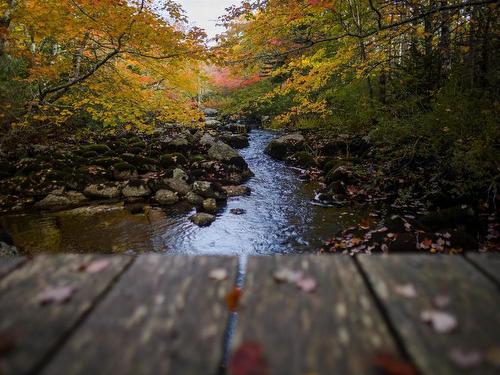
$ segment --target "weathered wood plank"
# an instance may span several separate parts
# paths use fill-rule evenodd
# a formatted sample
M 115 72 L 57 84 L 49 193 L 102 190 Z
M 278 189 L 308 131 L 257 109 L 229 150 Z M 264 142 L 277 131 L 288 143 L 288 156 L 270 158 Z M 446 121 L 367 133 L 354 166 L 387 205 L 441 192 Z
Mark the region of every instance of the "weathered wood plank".
M 326 256 L 303 256 L 299 257 L 279 256 L 277 257 L 253 257 L 249 260 L 247 274 L 236 332 L 232 346 L 233 355 L 247 343 L 255 343 L 261 347 L 264 358 L 269 367 L 269 374 L 287 374 L 291 375 L 318 374 L 369 374 L 374 372 L 373 364 L 379 354 L 398 355 L 396 347 L 352 259 L 348 257 Z M 315 278 L 318 282 L 318 288 L 310 294 L 300 290 L 292 283 L 277 283 L 273 277 L 274 272 L 283 268 L 300 271 Z
M 500 285 L 500 254 L 496 253 L 487 253 L 483 254 L 477 253 L 467 253 L 466 257 L 474 263 Z
M 224 298 L 234 285 L 237 265 L 237 258 L 215 257 L 191 257 L 156 255 L 142 255 L 137 260 L 111 292 L 65 346 L 44 373 L 49 374 L 132 374 L 136 375 L 151 374 L 215 374 L 218 370 L 223 350 L 223 341 L 229 315 Z M 222 282 L 209 279 L 210 270 L 222 267 L 228 271 L 229 277 Z
M 500 303 L 500 296 L 495 285 L 464 259 L 458 256 L 425 256 L 413 255 L 397 256 L 359 256 L 359 260 L 387 312 L 394 327 L 401 337 L 408 352 L 423 374 L 456 374 L 463 369 L 450 358 L 450 352 L 457 349 L 466 351 L 477 350 L 484 354 L 496 346 L 500 346 Z M 458 324 L 455 331 L 447 333 L 438 333 L 428 324 L 422 321 L 421 315 L 424 310 L 446 311 L 456 317 Z M 396 291 L 397 286 L 412 285 L 416 291 L 417 296 L 413 298 L 404 297 Z M 484 374 L 495 373 L 495 369 L 485 362 L 468 373 Z M 443 303 L 444 298 L 435 299 L 439 296 L 449 297 L 449 305 Z
M 93 274 L 79 271 L 79 266 L 89 263 L 94 260 L 104 258 L 100 256 L 89 256 L 68 255 L 64 256 L 40 256 L 27 263 L 23 268 L 12 273 L 0 281 L 0 333 L 14 338 L 14 348 L 0 358 L 0 373 L 11 374 L 24 374 L 37 369 L 51 352 L 91 308 L 94 302 L 108 287 L 112 281 L 132 259 L 128 257 L 106 257 L 109 261 L 108 267 L 99 272 Z M 39 295 L 48 290 L 63 286 L 69 286 L 76 289 L 69 302 L 64 303 L 55 303 L 43 306 L 39 302 Z
M 15 256 L 13 257 L 0 257 L 0 279 L 7 275 L 14 270 L 19 267 L 24 263 L 27 262 L 28 258 Z

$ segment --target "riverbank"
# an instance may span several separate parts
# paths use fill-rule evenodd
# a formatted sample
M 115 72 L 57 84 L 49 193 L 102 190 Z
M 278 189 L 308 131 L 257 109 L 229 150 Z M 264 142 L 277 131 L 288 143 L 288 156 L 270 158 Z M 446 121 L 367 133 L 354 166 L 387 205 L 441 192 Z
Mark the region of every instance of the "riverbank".
M 332 238 L 326 242 L 323 251 L 349 253 L 370 252 L 428 251 L 434 253 L 460 253 L 464 251 L 494 251 L 500 248 L 498 219 L 495 210 L 499 196 L 490 197 L 487 191 L 479 190 L 471 194 L 460 194 L 454 190 L 446 191 L 446 180 L 438 184 L 431 179 L 432 165 L 425 169 L 421 161 L 411 160 L 404 164 L 399 160 L 390 160 L 384 146 L 372 144 L 367 137 L 330 134 L 326 132 L 304 131 L 290 133 L 274 140 L 267 146 L 266 152 L 274 158 L 303 169 L 302 178 L 309 181 L 314 180 L 321 184 L 314 199 L 317 204 L 328 206 L 346 207 L 354 205 L 365 205 L 373 207 L 373 211 L 358 224 L 333 234 Z M 377 207 L 386 207 L 384 216 L 378 212 Z
M 121 201 L 130 204 L 143 201 L 167 207 L 183 200 L 199 211 L 190 218 L 199 226 L 209 225 L 215 218 L 214 214 L 222 207 L 229 196 L 249 194 L 248 190 L 240 185 L 253 175 L 246 162 L 235 149 L 248 146 L 248 135 L 229 126 L 221 131 L 212 130 L 207 122 L 206 129 L 187 129 L 173 126 L 163 127 L 148 135 L 126 133 L 110 136 L 100 136 L 91 143 L 80 143 L 69 141 L 46 144 L 32 144 L 22 143 L 3 151 L 0 157 L 0 212 L 58 211 L 98 203 L 113 203 Z

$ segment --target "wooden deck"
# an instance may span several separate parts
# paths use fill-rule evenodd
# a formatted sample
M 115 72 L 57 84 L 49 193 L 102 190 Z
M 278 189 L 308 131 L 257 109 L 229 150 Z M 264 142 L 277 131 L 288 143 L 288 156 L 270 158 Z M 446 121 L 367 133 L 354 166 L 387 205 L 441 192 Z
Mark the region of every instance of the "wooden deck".
M 411 366 L 423 374 L 499 374 L 500 366 L 500 256 L 475 254 L 465 256 L 425 256 L 419 255 L 346 257 L 321 255 L 300 256 L 252 257 L 247 261 L 244 287 L 236 318 L 228 309 L 226 296 L 234 289 L 238 270 L 238 259 L 229 257 L 196 257 L 144 255 L 138 257 L 86 255 L 42 256 L 32 258 L 0 258 L 0 374 L 204 374 L 232 374 L 231 370 L 250 368 L 255 372 L 233 372 L 239 374 L 329 375 L 334 374 L 410 374 Z M 277 276 L 278 270 L 299 271 L 317 282 L 317 286 L 306 285 L 302 288 Z M 427 310 L 448 312 L 457 322 L 438 322 L 437 329 L 422 320 L 422 312 Z M 223 366 L 224 358 L 229 358 L 230 368 Z

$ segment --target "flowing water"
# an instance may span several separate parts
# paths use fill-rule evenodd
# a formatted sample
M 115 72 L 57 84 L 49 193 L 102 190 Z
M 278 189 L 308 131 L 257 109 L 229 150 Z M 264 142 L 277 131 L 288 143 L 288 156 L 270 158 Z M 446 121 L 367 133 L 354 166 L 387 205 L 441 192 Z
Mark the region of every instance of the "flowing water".
M 195 210 L 182 204 L 167 209 L 148 205 L 138 214 L 121 204 L 86 207 L 54 213 L 19 214 L 0 217 L 0 221 L 12 236 L 17 246 L 25 253 L 92 252 L 110 253 L 151 251 L 172 254 L 211 254 L 240 255 L 286 253 L 318 250 L 323 240 L 331 237 L 339 230 L 356 222 L 366 214 L 357 208 L 352 211 L 346 208 L 322 207 L 310 204 L 317 186 L 300 181 L 297 172 L 280 162 L 275 161 L 264 154 L 264 148 L 277 133 L 256 129 L 250 133 L 250 146 L 240 152 L 256 175 L 245 184 L 253 190 L 250 196 L 230 198 L 225 208 L 218 214 L 218 218 L 210 227 L 200 228 L 192 224 L 188 219 Z M 246 211 L 243 215 L 235 215 L 229 211 L 235 207 Z

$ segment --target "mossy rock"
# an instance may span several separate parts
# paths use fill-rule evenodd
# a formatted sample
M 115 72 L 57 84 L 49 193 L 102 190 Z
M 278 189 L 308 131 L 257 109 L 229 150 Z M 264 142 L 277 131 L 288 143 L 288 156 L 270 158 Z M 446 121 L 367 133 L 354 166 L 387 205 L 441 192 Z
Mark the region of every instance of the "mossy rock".
M 102 155 L 102 156 L 107 157 L 116 157 L 117 155 L 117 153 L 115 151 L 111 150 L 107 152 Z
M 165 154 L 160 157 L 160 163 L 162 167 L 166 168 L 173 167 L 177 165 L 185 165 L 187 161 L 184 155 L 180 153 L 172 153 L 168 154 Z
M 139 140 L 132 143 L 129 143 L 129 147 L 132 148 L 139 148 L 144 149 L 146 147 L 146 143 L 141 140 Z
M 122 159 L 127 162 L 131 164 L 137 168 L 139 172 L 144 173 L 151 171 L 155 171 L 158 163 L 157 160 L 150 158 L 144 156 L 131 154 L 130 153 L 126 153 L 121 155 Z
M 332 170 L 332 169 L 336 169 L 336 168 L 345 164 L 345 162 L 344 161 L 337 158 L 328 158 L 323 162 L 322 166 L 322 170 L 326 172 L 328 172 Z
M 114 157 L 102 157 L 100 158 L 96 158 L 89 160 L 89 165 L 96 165 L 104 167 L 109 167 L 112 165 L 121 161 L 121 159 Z
M 337 181 L 347 183 L 351 179 L 352 175 L 351 171 L 350 171 L 344 166 L 339 166 L 335 168 L 333 168 L 326 174 L 325 179 L 328 184 L 332 183 Z
M 74 163 L 72 160 L 62 159 L 56 159 L 52 161 L 52 167 L 55 169 L 64 169 L 68 167 L 70 167 L 74 165 Z
M 303 168 L 309 168 L 315 165 L 316 163 L 313 156 L 308 152 L 306 151 L 301 151 L 296 153 L 291 156 L 291 159 L 294 160 L 297 165 Z
M 194 154 L 196 155 L 191 155 L 190 158 L 189 157 L 191 163 L 193 163 L 202 162 L 206 160 L 205 156 L 200 154 Z
M 84 151 L 86 152 L 82 152 L 81 154 L 84 159 L 96 158 L 100 156 L 99 155 L 97 152 L 93 151 Z
M 142 142 L 141 138 L 139 138 L 136 134 L 132 133 L 127 133 L 129 134 L 125 134 L 122 138 L 122 140 L 127 142 L 129 144 L 140 142 Z
M 25 158 L 20 161 L 18 165 L 18 169 L 17 174 L 26 176 L 39 171 L 46 169 L 47 165 L 46 163 L 40 161 L 40 160 L 29 158 Z
M 142 153 L 144 150 L 143 148 L 134 146 L 135 147 L 130 147 L 127 149 L 129 153 L 138 154 Z
M 120 162 L 113 164 L 113 168 L 114 170 L 119 172 L 130 171 L 135 171 L 136 169 L 132 164 L 125 162 L 121 161 L 123 162 Z
M 95 152 L 98 154 L 104 154 L 107 152 L 111 151 L 110 147 L 109 147 L 105 144 L 92 144 L 90 145 L 86 145 L 81 147 L 80 150 L 83 152 Z

